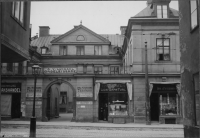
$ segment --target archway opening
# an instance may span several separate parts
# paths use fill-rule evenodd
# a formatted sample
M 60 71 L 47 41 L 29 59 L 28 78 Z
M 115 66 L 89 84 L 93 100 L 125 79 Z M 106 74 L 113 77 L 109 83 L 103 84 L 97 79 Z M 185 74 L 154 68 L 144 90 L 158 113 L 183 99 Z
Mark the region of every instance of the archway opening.
M 74 111 L 74 92 L 73 87 L 69 84 L 63 81 L 62 82 L 56 83 L 51 83 L 48 88 L 47 86 L 46 95 L 46 107 L 45 105 L 46 116 L 48 120 L 49 121 L 54 122 L 65 121 L 69 122 L 73 121 Z

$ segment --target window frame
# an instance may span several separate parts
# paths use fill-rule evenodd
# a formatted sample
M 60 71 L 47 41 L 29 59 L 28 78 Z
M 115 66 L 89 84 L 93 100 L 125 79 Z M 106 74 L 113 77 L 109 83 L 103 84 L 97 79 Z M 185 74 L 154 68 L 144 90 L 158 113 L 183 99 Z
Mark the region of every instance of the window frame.
M 109 67 L 110 71 L 110 73 L 111 74 L 120 74 L 120 69 L 119 65 L 113 65 Z M 118 68 L 118 73 L 116 73 L 115 72 L 116 72 L 115 69 L 116 68 Z M 114 71 L 111 71 L 111 68 L 114 68 Z M 114 72 L 115 73 L 111 73 L 112 72 Z
M 103 74 L 103 66 L 94 66 L 94 70 L 94 74 Z M 95 71 L 96 67 L 97 69 L 97 71 Z M 101 68 L 101 71 L 98 69 Z
M 95 45 L 94 48 L 94 55 L 102 55 L 102 45 Z M 98 53 L 96 54 L 95 50 L 97 49 L 95 49 L 97 46 L 98 50 Z
M 85 47 L 83 46 L 76 46 L 76 55 L 77 55 L 81 56 L 80 55 L 85 55 Z M 80 54 L 78 54 L 78 48 L 84 49 L 83 50 L 83 54 L 81 54 L 81 51 Z
M 190 14 L 190 28 L 192 33 L 194 30 L 197 30 L 195 29 L 199 27 L 199 18 L 198 14 L 199 14 L 198 12 L 199 8 L 198 10 L 199 1 L 197 0 L 195 0 L 196 2 L 196 9 L 192 12 L 191 11 L 191 7 L 192 9 L 191 5 L 191 1 L 193 1 L 193 0 L 189 0 Z M 192 27 L 192 13 L 194 13 L 195 10 L 197 14 L 195 18 L 196 18 L 197 22 L 196 21 L 196 26 Z
M 59 48 L 59 55 L 63 56 L 68 54 L 68 47 L 65 45 L 60 45 Z M 65 52 L 64 53 L 64 51 L 65 51 Z
M 163 61 L 161 62 L 166 61 L 171 61 L 171 56 L 170 43 L 170 38 L 156 38 L 156 61 Z M 164 54 L 164 48 L 165 48 L 168 47 L 169 51 L 169 59 L 168 60 L 164 60 L 164 56 L 165 52 Z M 162 48 L 160 47 L 162 47 L 163 53 L 163 60 L 159 60 L 158 57 L 158 52 L 159 48 L 158 47 Z M 165 46 L 163 42 L 165 41 L 165 40 L 169 40 L 169 46 Z M 162 45 L 158 45 L 158 40 L 161 39 L 162 39 Z M 163 40 L 164 40 L 164 41 L 163 41 Z
M 156 5 L 156 10 L 157 18 L 162 19 L 164 19 L 169 18 L 168 7 L 168 5 L 163 4 L 160 4 Z M 163 10 L 164 12 L 163 6 L 166 6 L 167 7 L 166 12 L 167 12 L 167 16 L 168 17 L 164 18 L 164 14 Z M 158 6 L 161 6 L 161 18 L 158 17 Z
M 12 11 L 11 15 L 15 20 L 17 22 L 23 27 L 25 27 L 25 2 L 23 1 L 16 1 L 12 2 Z M 16 11 L 16 4 L 19 3 L 19 11 Z M 16 17 L 16 13 L 20 14 L 19 15 L 19 17 Z M 21 9 L 22 6 L 20 5 L 23 5 L 23 11 L 22 8 Z

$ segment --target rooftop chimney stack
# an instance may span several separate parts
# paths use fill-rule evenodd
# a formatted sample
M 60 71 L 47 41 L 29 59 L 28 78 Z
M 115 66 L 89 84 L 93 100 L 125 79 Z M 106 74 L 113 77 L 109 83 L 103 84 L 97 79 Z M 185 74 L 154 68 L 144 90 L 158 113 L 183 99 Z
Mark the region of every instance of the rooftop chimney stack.
M 49 35 L 50 27 L 48 26 L 39 26 L 39 37 L 48 36 Z

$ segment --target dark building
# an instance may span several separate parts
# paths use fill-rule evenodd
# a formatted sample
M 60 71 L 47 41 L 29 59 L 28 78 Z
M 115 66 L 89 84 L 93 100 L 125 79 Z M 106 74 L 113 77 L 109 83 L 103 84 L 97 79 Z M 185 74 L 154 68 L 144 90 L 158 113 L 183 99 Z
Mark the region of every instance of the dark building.
M 30 2 L 24 1 L 17 1 L 13 2 L 0 2 L 1 20 L 1 27 L 0 31 L 1 35 L 1 75 L 1 116 L 11 118 L 17 118 L 21 117 L 21 113 L 23 105 L 24 105 L 22 97 L 22 91 L 24 91 L 24 83 L 27 81 L 24 77 L 26 73 L 26 68 L 24 67 L 29 59 L 30 30 Z
M 186 0 L 188 1 L 179 0 L 180 24 L 180 43 L 181 59 L 180 57 L 181 63 L 181 90 L 183 109 L 183 114 L 184 134 L 185 138 L 199 138 L 200 113 L 200 108 L 199 103 L 200 99 L 199 92 L 199 56 L 200 44 L 199 31 L 200 31 L 199 27 L 200 17 L 199 0 Z

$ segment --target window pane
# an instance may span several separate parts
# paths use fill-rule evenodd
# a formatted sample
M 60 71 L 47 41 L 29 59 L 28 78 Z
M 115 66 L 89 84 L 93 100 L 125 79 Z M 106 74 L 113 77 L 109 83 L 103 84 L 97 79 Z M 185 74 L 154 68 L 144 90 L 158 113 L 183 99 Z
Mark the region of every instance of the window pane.
M 101 55 L 102 50 L 102 46 L 99 46 L 99 55 Z
M 20 15 L 20 21 L 23 25 L 24 19 L 24 2 L 21 2 L 21 6 Z
M 162 39 L 157 39 L 157 46 L 162 46 Z
M 20 2 L 16 2 L 15 5 L 15 16 L 18 20 L 19 18 L 19 14 Z
M 157 16 L 158 18 L 162 18 L 162 14 L 161 10 L 157 10 Z
M 84 48 L 83 47 L 79 48 L 81 49 L 81 55 L 84 55 Z
M 98 46 L 95 46 L 94 53 L 96 55 L 98 55 Z
M 163 18 L 167 18 L 167 8 L 165 11 L 163 8 Z
M 191 13 L 195 10 L 197 9 L 196 0 L 190 0 L 190 5 L 191 3 L 190 7 L 191 5 Z
M 164 40 L 163 44 L 164 42 L 164 46 L 169 46 L 169 39 L 164 39 L 163 42 Z
M 165 5 L 163 5 L 163 10 L 167 10 L 167 6 Z
M 169 54 L 169 47 L 164 47 L 164 52 L 165 54 Z
M 197 21 L 197 10 L 195 10 L 191 15 L 191 27 L 194 28 L 196 27 L 198 22 Z
M 157 5 L 157 9 L 160 9 L 161 11 L 161 5 Z
M 163 54 L 163 48 L 161 47 L 160 46 L 157 50 L 158 55 L 159 54 Z

